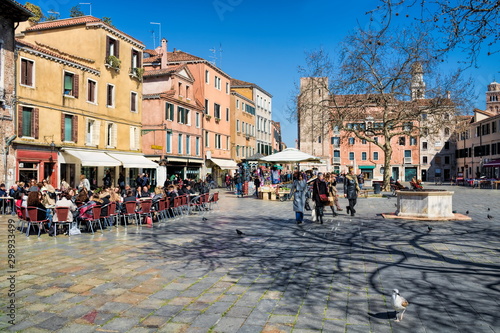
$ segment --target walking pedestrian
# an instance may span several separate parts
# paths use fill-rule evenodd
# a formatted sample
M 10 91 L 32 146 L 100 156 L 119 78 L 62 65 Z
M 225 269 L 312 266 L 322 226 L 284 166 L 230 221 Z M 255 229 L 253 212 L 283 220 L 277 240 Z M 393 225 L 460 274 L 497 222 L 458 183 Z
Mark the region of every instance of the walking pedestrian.
M 364 180 L 364 175 L 361 169 L 360 168 L 359 173 L 357 176 L 358 185 L 361 191 L 362 188 L 363 190 Z
M 329 198 L 333 198 L 333 200 L 330 204 L 333 216 L 337 216 L 338 215 L 335 211 L 335 207 L 339 212 L 339 210 L 343 210 L 339 207 L 338 200 L 338 193 L 336 187 L 337 183 L 336 182 L 336 178 L 334 174 L 327 173 L 325 177 L 325 181 L 327 182 L 328 190 L 328 194 Z
M 313 182 L 313 199 L 315 203 L 316 216 L 320 224 L 323 224 L 324 206 L 329 203 L 328 196 L 328 192 L 327 183 L 325 182 L 323 173 L 319 172 L 316 179 Z
M 308 187 L 306 180 L 304 178 L 302 173 L 298 172 L 295 175 L 290 194 L 293 195 L 293 210 L 295 211 L 296 219 L 296 223 L 299 224 L 303 223 L 305 206 L 306 200 L 307 187 Z
M 238 173 L 236 173 L 234 177 L 234 181 L 236 190 L 237 197 L 239 197 L 241 194 L 241 197 L 243 197 L 242 186 L 242 179 L 240 174 Z
M 356 206 L 358 194 L 360 190 L 357 178 L 354 172 L 353 166 L 348 168 L 348 173 L 345 177 L 344 184 L 344 194 L 345 198 L 347 198 L 349 202 L 349 206 L 347 206 L 347 213 L 352 215 L 350 216 L 355 216 L 356 211 L 354 207 Z
M 261 182 L 259 178 L 259 177 L 256 176 L 254 180 L 255 190 L 255 194 L 257 198 L 259 197 L 258 192 L 259 194 L 259 188 L 261 184 Z

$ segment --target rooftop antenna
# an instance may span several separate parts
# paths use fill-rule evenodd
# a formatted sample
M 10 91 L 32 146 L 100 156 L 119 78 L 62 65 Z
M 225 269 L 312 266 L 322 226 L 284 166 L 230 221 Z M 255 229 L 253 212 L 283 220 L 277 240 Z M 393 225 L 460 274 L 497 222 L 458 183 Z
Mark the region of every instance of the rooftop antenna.
M 159 26 L 159 35 L 158 40 L 159 38 L 159 44 L 162 44 L 160 43 L 161 39 L 161 23 L 154 22 L 150 22 L 150 24 L 154 24 Z M 156 40 L 154 43 L 154 47 L 156 50 Z
M 92 3 L 78 3 L 81 5 L 89 5 L 90 9 L 90 14 L 88 15 L 92 16 Z
M 154 48 L 152 49 L 156 49 L 156 44 L 155 46 L 156 41 L 155 32 L 154 30 L 150 30 L 151 34 L 152 32 L 153 42 Z
M 217 66 L 217 53 L 216 55 L 217 49 L 214 47 L 208 50 L 213 54 L 209 57 L 211 58 L 212 58 L 212 59 L 211 63 L 215 66 Z
M 222 45 L 220 42 L 219 49 L 219 67 L 222 68 L 222 55 L 223 49 L 222 50 Z

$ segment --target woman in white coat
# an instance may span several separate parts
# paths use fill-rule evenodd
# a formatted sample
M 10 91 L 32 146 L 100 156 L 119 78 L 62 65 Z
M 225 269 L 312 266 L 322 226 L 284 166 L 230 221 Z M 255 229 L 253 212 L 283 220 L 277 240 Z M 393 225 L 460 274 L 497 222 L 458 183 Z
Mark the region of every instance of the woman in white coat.
M 291 189 L 291 193 L 294 197 L 293 202 L 293 208 L 295 212 L 296 216 L 296 220 L 297 224 L 303 223 L 304 214 L 306 199 L 306 194 L 308 186 L 306 181 L 302 173 L 298 172 L 295 175 L 293 184 Z

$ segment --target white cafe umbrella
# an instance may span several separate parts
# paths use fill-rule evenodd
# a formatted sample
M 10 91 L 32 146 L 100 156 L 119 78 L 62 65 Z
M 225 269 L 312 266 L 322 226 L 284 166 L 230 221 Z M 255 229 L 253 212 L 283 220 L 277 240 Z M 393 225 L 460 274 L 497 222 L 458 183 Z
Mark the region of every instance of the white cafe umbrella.
M 267 162 L 282 163 L 290 163 L 311 162 L 321 162 L 320 158 L 314 156 L 303 152 L 297 149 L 293 148 L 288 148 L 280 152 L 267 156 L 260 158 L 259 161 Z

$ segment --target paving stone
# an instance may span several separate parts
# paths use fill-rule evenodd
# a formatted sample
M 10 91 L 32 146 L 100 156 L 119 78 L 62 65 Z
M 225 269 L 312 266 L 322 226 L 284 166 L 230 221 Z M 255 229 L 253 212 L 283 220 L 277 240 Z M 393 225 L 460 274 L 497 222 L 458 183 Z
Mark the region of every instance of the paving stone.
M 55 331 L 61 328 L 68 322 L 68 318 L 58 316 L 54 316 L 36 325 L 37 329 L 38 328 L 46 329 L 51 331 Z
M 217 332 L 223 332 L 230 333 L 237 332 L 241 327 L 245 320 L 245 318 L 239 318 L 227 316 L 220 319 L 220 320 L 215 326 L 213 330 Z
M 138 319 L 132 318 L 116 317 L 104 325 L 102 327 L 103 330 L 107 330 L 120 332 L 124 332 L 129 330 L 140 322 L 139 321 Z
M 220 194 L 224 203 L 219 211 L 207 212 L 207 222 L 195 217 L 187 223 L 178 219 L 152 229 L 119 227 L 103 234 L 85 234 L 60 243 L 43 236 L 37 239 L 18 236 L 16 245 L 23 256 L 19 258 L 17 286 L 18 308 L 17 324 L 6 329 L 29 332 L 52 331 L 38 325 L 48 325 L 52 316 L 66 319 L 59 331 L 105 330 L 105 325 L 135 332 L 206 332 L 210 329 L 232 330 L 237 324 L 236 332 L 358 332 L 497 332 L 500 328 L 496 309 L 500 306 L 500 294 L 490 287 L 499 280 L 491 272 L 499 271 L 500 221 L 486 219 L 484 210 L 500 200 L 500 191 L 440 187 L 455 190 L 453 201 L 454 209 L 463 210 L 465 201 L 474 221 L 435 222 L 433 233 L 427 233 L 426 225 L 430 223 L 411 220 L 385 220 L 376 213 L 394 210 L 395 199 L 373 198 L 359 200 L 357 217 L 351 219 L 342 212 L 334 220 L 328 212 L 324 225 L 306 223 L 299 227 L 294 223 L 291 202 L 267 202 L 249 198 L 236 200 L 232 194 Z M 411 302 L 402 323 L 394 323 L 390 297 L 395 286 Z M 235 228 L 257 234 L 241 238 L 233 236 Z M 5 294 L 7 284 L 0 278 L 0 293 Z M 0 232 L 0 243 L 5 243 L 6 233 Z M 59 318 L 50 325 L 61 325 Z M 149 320 L 154 328 L 145 326 Z M 1 267 L 0 277 L 6 274 Z M 0 215 L 0 228 L 4 220 Z

